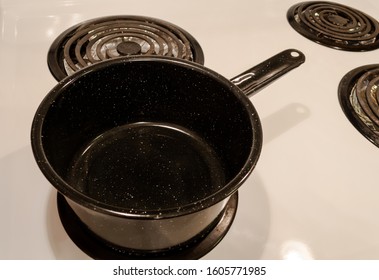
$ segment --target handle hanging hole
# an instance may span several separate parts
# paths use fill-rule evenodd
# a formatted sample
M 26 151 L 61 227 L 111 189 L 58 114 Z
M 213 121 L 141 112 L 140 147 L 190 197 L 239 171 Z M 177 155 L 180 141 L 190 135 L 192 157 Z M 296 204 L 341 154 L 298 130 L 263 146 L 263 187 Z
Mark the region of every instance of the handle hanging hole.
M 289 54 L 291 54 L 291 57 L 296 58 L 300 56 L 300 53 L 296 52 L 297 51 L 293 51 Z

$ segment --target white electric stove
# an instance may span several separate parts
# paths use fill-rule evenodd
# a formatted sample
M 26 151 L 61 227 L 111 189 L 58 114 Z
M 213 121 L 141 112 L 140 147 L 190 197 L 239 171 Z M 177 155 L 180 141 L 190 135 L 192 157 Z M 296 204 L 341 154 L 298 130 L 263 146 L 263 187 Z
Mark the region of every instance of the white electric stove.
M 339 50 L 316 43 L 297 32 L 287 21 L 287 11 L 300 1 L 287 0 L 251 1 L 247 0 L 229 1 L 130 1 L 60 0 L 48 1 L 0 0 L 0 126 L 1 130 L 0 151 L 0 259 L 90 259 L 70 238 L 63 227 L 57 211 L 57 193 L 41 173 L 35 162 L 30 145 L 30 128 L 35 111 L 43 98 L 57 82 L 47 67 L 47 53 L 54 40 L 64 31 L 78 23 L 100 17 L 118 15 L 135 15 L 157 18 L 174 24 L 189 32 L 200 43 L 205 59 L 204 65 L 230 78 L 285 49 L 296 48 L 306 55 L 306 62 L 251 98 L 262 120 L 264 140 L 261 156 L 253 173 L 240 189 L 237 213 L 231 228 L 224 238 L 204 259 L 379 259 L 379 187 L 378 180 L 379 148 L 364 137 L 351 123 L 340 106 L 338 88 L 340 81 L 348 72 L 361 66 L 379 63 L 379 49 L 360 52 Z M 349 0 L 340 3 L 379 18 L 379 2 L 372 0 Z M 328 16 L 337 25 L 347 24 L 342 17 Z

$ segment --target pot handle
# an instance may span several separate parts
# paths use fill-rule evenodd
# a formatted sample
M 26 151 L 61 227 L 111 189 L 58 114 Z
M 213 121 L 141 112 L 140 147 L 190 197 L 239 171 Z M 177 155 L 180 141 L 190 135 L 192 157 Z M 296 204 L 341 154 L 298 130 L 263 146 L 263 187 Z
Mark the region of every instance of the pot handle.
M 251 96 L 259 91 L 268 85 L 272 82 L 293 69 L 305 62 L 305 57 L 303 53 L 295 49 L 289 49 L 281 52 L 248 70 L 235 77 L 230 80 L 243 91 L 247 96 Z

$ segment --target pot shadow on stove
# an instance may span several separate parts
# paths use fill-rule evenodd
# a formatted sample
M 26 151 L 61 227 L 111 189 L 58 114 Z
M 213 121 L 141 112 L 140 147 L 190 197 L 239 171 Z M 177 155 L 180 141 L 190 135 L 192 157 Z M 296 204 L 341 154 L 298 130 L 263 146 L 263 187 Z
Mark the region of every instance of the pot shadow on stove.
M 232 256 L 237 256 L 241 259 L 261 259 L 264 253 L 270 231 L 271 218 L 270 209 L 270 201 L 263 181 L 260 177 L 258 171 L 253 171 L 250 177 L 239 190 L 239 199 L 238 208 L 235 220 L 229 232 L 226 236 L 216 248 L 205 257 L 208 259 L 228 259 Z M 274 113 L 262 119 L 264 145 L 274 140 L 308 118 L 310 115 L 310 110 L 302 104 L 298 103 L 291 103 Z M 250 187 L 252 190 L 245 190 Z
M 270 210 L 268 197 L 262 181 L 257 173 L 253 173 L 239 191 L 239 199 L 236 217 L 228 233 L 215 248 L 203 257 L 203 259 L 260 259 L 264 251 L 269 234 L 270 224 Z M 57 206 L 57 194 L 56 190 L 52 188 L 49 195 L 46 214 L 48 236 L 50 245 L 56 259 L 76 260 L 83 259 L 91 259 L 73 242 L 64 229 L 59 216 Z
M 0 216 L 2 223 L 3 229 L 0 233 L 0 259 L 47 259 L 55 256 L 57 259 L 66 259 L 85 258 L 85 255 L 72 245 L 60 222 L 56 205 L 56 191 L 44 177 L 37 165 L 33 156 L 31 146 L 27 145 L 0 158 L 0 191 L 1 203 L 0 208 L 1 212 Z
M 239 199 L 237 211 L 235 219 L 229 231 L 224 238 L 213 251 L 204 256 L 204 259 L 212 259 L 227 260 L 231 259 L 250 260 L 257 260 L 261 259 L 267 244 L 268 237 L 270 232 L 271 219 L 269 198 L 265 186 L 258 173 L 253 171 L 248 180 L 243 184 L 239 190 Z
M 239 199 L 237 213 L 230 230 L 217 246 L 202 258 L 206 259 L 261 259 L 265 250 L 270 230 L 270 209 L 269 198 L 263 182 L 260 177 L 258 172 L 254 171 L 239 191 Z M 57 191 L 52 187 L 49 198 L 47 213 L 47 225 L 49 240 L 56 259 L 91 259 L 76 246 L 67 234 L 62 225 L 59 216 L 57 208 Z M 291 103 L 280 110 L 262 120 L 262 125 L 264 128 L 264 145 L 278 137 L 303 121 L 310 116 L 310 112 L 308 108 L 301 104 L 297 103 Z
M 244 209 L 237 209 L 237 214 L 229 232 L 227 233 L 225 238 L 210 252 L 202 258 L 207 259 L 260 259 L 265 246 L 269 231 L 270 219 L 267 195 L 261 181 L 258 176 L 253 174 L 256 178 L 253 179 L 253 183 L 246 182 L 246 186 L 242 186 L 242 188 L 252 188 L 252 190 L 248 190 L 248 194 L 242 192 L 243 197 L 239 196 L 239 205 L 244 205 Z M 56 190 L 52 188 L 49 195 L 46 214 L 48 238 L 50 246 L 56 259 L 67 260 L 92 259 L 82 251 L 71 239 L 65 231 L 58 213 L 57 204 L 57 194 Z
M 44 187 L 41 183 L 39 171 L 35 163 L 30 146 L 24 146 L 1 157 L 0 158 L 0 216 L 2 229 L 0 232 L 0 259 L 42 259 L 46 257 L 45 253 L 48 248 L 45 243 L 40 221 L 40 215 L 44 213 L 45 208 L 44 204 Z
M 52 186 L 51 189 L 47 206 L 46 217 L 48 236 L 51 247 L 53 252 L 56 259 L 64 260 L 68 260 L 75 259 L 73 260 L 86 259 L 91 259 L 75 245 L 66 232 L 62 224 L 58 213 L 57 202 L 57 192 Z
M 291 103 L 284 107 L 278 111 L 262 119 L 263 132 L 263 144 L 267 144 L 273 140 L 278 137 L 305 120 L 310 117 L 310 112 L 309 108 L 302 104 L 298 103 Z

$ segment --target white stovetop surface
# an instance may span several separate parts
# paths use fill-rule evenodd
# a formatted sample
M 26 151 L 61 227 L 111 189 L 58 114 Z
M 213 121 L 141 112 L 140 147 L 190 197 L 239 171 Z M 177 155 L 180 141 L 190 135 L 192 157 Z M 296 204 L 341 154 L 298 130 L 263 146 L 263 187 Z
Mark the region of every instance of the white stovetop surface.
M 122 14 L 155 17 L 178 25 L 193 35 L 203 48 L 206 66 L 230 78 L 286 48 L 297 48 L 306 54 L 306 63 L 251 98 L 262 120 L 264 139 L 262 154 L 255 171 L 241 188 L 238 212 L 232 228 L 220 244 L 204 258 L 209 259 L 379 259 L 379 194 L 378 175 L 379 149 L 366 140 L 350 123 L 341 110 L 337 95 L 338 83 L 347 72 L 359 66 L 379 62 L 379 50 L 362 53 L 339 51 L 313 43 L 293 30 L 287 22 L 286 13 L 290 6 L 298 2 L 293 0 L 237 1 L 214 0 L 210 1 L 134 1 L 128 0 L 112 1 L 56 0 L 52 1 L 0 0 L 0 126 L 1 130 L 0 151 L 0 259 L 88 259 L 68 237 L 60 223 L 56 208 L 56 193 L 39 170 L 34 160 L 30 145 L 30 126 L 35 111 L 41 100 L 56 83 L 48 69 L 46 59 L 48 49 L 55 38 L 63 31 L 79 22 L 101 16 Z M 379 2 L 375 0 L 351 0 L 342 2 L 374 17 L 379 14 Z

